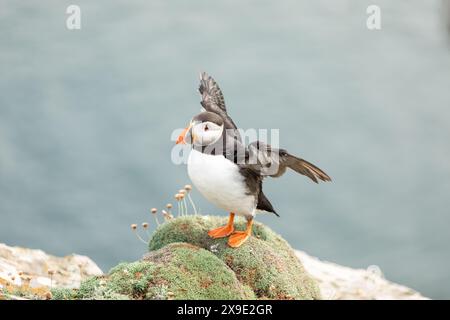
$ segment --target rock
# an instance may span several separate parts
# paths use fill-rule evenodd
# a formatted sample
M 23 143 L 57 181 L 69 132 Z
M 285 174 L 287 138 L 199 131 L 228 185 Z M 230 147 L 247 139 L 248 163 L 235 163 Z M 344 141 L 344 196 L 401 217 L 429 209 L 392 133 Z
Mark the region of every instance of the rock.
M 379 268 L 354 269 L 319 260 L 301 251 L 293 251 L 282 238 L 260 223 L 254 223 L 253 237 L 237 250 L 226 246 L 226 239 L 211 239 L 206 235 L 209 229 L 225 224 L 226 218 L 195 216 L 175 218 L 163 224 L 156 231 L 149 244 L 150 252 L 139 261 L 119 264 L 105 276 L 94 262 L 85 256 L 73 255 L 62 258 L 51 256 L 40 250 L 12 247 L 0 243 L 0 300 L 4 298 L 17 300 L 30 299 L 254 299 L 428 299 L 412 289 L 390 282 L 384 278 Z M 244 222 L 239 220 L 236 224 L 237 229 L 244 229 Z M 49 276 L 49 270 L 53 270 L 53 275 Z M 50 293 L 49 286 L 53 288 Z
M 50 279 L 51 278 L 38 276 L 39 277 L 33 277 L 30 282 L 29 286 L 34 289 L 35 288 L 45 287 L 50 288 L 52 287 L 52 280 Z
M 352 300 L 381 300 L 385 299 L 390 300 L 417 300 L 428 299 L 417 292 L 407 287 L 390 282 L 384 278 L 379 268 L 375 267 L 370 267 L 367 269 L 354 269 L 342 266 L 329 262 L 324 262 L 301 251 L 296 251 L 297 256 L 302 262 L 307 272 L 318 282 L 322 295 L 323 299 Z
M 10 247 L 4 244 L 0 244 L 0 284 L 4 289 L 8 286 L 17 290 L 25 286 L 30 289 L 35 293 L 48 292 L 49 287 L 79 288 L 81 281 L 91 276 L 103 274 L 101 270 L 92 260 L 85 256 L 75 255 L 71 255 L 64 257 L 57 257 L 47 254 L 41 250 L 36 250 L 18 247 Z M 50 276 L 49 271 L 54 274 Z
M 163 248 L 171 243 L 183 242 L 205 249 L 212 253 L 231 269 L 235 274 L 236 278 L 244 285 L 250 288 L 257 299 L 320 299 L 320 293 L 314 281 L 307 273 L 291 248 L 285 240 L 265 226 L 256 222 L 253 227 L 253 236 L 238 249 L 230 248 L 227 244 L 227 239 L 211 239 L 207 234 L 208 230 L 226 224 L 227 219 L 209 216 L 188 216 L 174 219 L 162 225 L 157 229 L 148 246 L 151 251 Z M 236 228 L 243 230 L 245 226 L 245 220 L 239 220 L 235 224 Z

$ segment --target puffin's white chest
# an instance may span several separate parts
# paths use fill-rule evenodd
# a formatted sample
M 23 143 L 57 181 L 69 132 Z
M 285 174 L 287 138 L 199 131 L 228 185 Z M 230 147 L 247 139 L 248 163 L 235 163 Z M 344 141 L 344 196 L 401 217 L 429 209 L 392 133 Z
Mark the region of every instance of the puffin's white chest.
M 223 156 L 210 155 L 204 154 L 196 150 L 192 150 L 189 156 L 187 168 L 189 176 L 195 186 L 205 198 L 217 206 L 229 212 L 233 212 L 239 215 L 248 216 L 253 216 L 255 211 L 256 204 L 255 197 L 251 195 L 247 195 L 247 189 L 244 182 L 244 178 L 239 172 L 238 166 L 228 160 Z

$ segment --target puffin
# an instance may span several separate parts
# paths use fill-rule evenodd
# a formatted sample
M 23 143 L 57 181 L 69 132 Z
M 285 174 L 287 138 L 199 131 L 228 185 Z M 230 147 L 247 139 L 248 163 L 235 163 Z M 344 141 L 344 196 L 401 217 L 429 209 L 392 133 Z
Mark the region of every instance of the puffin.
M 238 128 L 228 114 L 223 94 L 216 81 L 203 71 L 200 75 L 199 92 L 201 96 L 202 111 L 193 117 L 187 126 L 177 138 L 176 144 L 191 144 L 191 150 L 187 162 L 187 169 L 189 177 L 193 184 L 208 201 L 229 213 L 228 223 L 224 226 L 213 229 L 207 233 L 213 239 L 228 237 L 228 246 L 235 248 L 240 247 L 251 236 L 253 222 L 256 214 L 260 212 L 268 212 L 279 216 L 264 193 L 262 187 L 263 181 L 267 176 L 276 178 L 282 176 L 288 168 L 307 177 L 316 183 L 320 181 L 331 181 L 330 177 L 322 170 L 313 164 L 282 149 L 275 148 L 262 141 L 254 141 L 246 145 Z M 234 221 L 236 215 L 246 218 L 246 229 L 242 231 L 235 230 Z

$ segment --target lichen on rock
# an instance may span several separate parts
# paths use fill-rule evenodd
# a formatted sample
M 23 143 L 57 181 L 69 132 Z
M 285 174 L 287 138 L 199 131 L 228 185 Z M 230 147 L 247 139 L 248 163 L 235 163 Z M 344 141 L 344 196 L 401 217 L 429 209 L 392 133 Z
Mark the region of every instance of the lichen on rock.
M 57 257 L 46 253 L 40 250 L 18 247 L 12 247 L 0 242 L 0 299 L 48 299 L 51 297 L 50 288 L 78 288 L 81 281 L 91 276 L 103 274 L 99 267 L 89 257 L 73 254 L 63 257 Z M 70 292 L 71 290 L 61 290 L 65 292 Z

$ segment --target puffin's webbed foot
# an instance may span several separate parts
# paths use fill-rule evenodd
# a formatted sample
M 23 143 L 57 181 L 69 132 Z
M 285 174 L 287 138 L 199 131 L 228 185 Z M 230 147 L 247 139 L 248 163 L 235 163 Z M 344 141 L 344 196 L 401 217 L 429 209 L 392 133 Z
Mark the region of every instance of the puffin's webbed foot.
M 228 241 L 228 245 L 231 247 L 236 248 L 241 246 L 250 236 L 246 231 L 237 231 L 231 235 Z
M 208 235 L 212 238 L 221 238 L 226 237 L 233 233 L 234 231 L 234 224 L 233 226 L 234 218 L 234 213 L 230 213 L 229 220 L 226 226 L 218 227 L 220 228 L 213 229 L 208 232 Z
M 225 226 L 210 230 L 208 233 L 208 235 L 212 238 L 221 238 L 226 237 L 233 233 L 234 231 L 234 227 L 232 224 L 231 226 L 227 225 Z
M 239 247 L 251 236 L 252 230 L 253 219 L 252 219 L 247 222 L 247 227 L 245 231 L 238 231 L 233 233 L 230 237 L 228 241 L 228 245 L 231 247 L 235 248 Z

